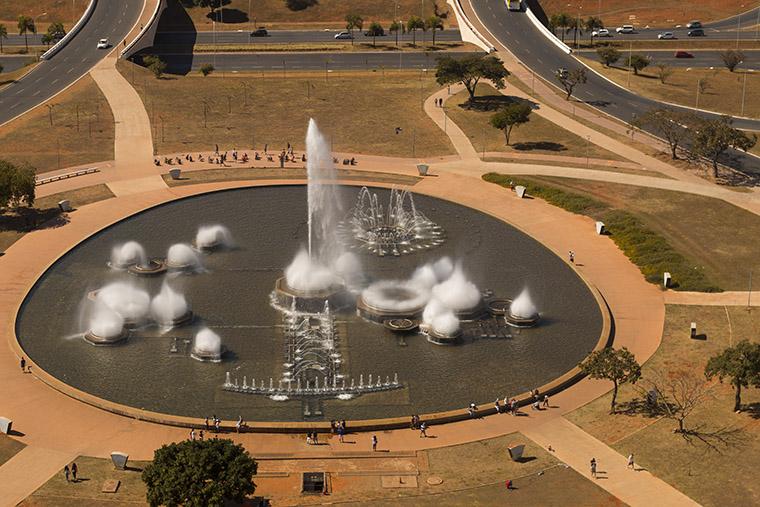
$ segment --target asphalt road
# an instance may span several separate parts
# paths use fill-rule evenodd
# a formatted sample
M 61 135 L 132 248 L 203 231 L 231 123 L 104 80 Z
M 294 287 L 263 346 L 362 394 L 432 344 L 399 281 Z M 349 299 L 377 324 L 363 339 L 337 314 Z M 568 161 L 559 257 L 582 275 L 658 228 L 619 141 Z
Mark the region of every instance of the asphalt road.
M 143 0 L 100 0 L 90 19 L 78 34 L 73 37 L 65 47 L 49 60 L 41 62 L 37 67 L 18 81 L 0 90 L 0 125 L 29 109 L 42 103 L 86 73 L 108 53 L 104 50 L 97 50 L 96 45 L 98 39 L 107 37 L 116 44 L 120 43 L 126 36 L 140 15 L 143 4 Z
M 390 70 L 395 69 L 434 69 L 437 57 L 443 55 L 426 52 L 400 52 L 396 53 L 380 52 L 345 53 L 287 52 L 289 53 L 197 53 L 193 54 L 192 70 L 197 70 L 204 64 L 212 63 L 217 71 L 281 70 L 287 71 L 320 70 L 379 70 L 383 68 Z M 446 55 L 461 57 L 483 53 L 457 52 L 447 52 Z M 171 55 L 163 55 L 168 63 L 168 71 L 173 72 Z
M 704 26 L 707 28 L 722 30 L 733 30 L 742 27 L 752 26 L 756 24 L 760 24 L 760 7 L 755 8 L 740 14 L 721 20 L 705 24 Z
M 635 53 L 649 56 L 653 63 L 664 63 L 671 66 L 678 67 L 709 67 L 724 68 L 724 64 L 721 56 L 721 51 L 690 51 L 694 58 L 678 58 L 674 57 L 674 50 L 653 51 L 641 50 L 634 50 Z M 743 50 L 745 57 L 744 61 L 739 65 L 738 69 L 747 69 L 760 70 L 760 50 Z M 598 60 L 598 56 L 595 50 L 582 50 L 573 52 L 577 55 L 596 60 Z M 621 59 L 617 64 L 622 66 L 621 62 L 627 58 L 627 51 L 621 51 Z
M 518 58 L 538 75 L 551 83 L 556 83 L 555 70 L 562 67 L 569 69 L 577 68 L 580 64 L 573 56 L 566 54 L 544 36 L 530 21 L 524 12 L 507 12 L 503 0 L 469 0 L 481 21 L 495 37 L 501 41 Z M 639 96 L 613 84 L 595 73 L 589 71 L 587 83 L 578 87 L 574 95 L 577 99 L 585 102 L 625 122 L 631 122 L 637 115 L 661 104 L 656 101 Z M 735 166 L 739 163 L 744 170 L 760 173 L 760 159 L 737 152 L 731 152 L 731 156 L 735 160 L 725 162 Z M 735 119 L 734 125 L 739 128 L 751 130 L 760 130 L 760 120 Z M 705 117 L 718 117 L 714 114 L 701 113 Z

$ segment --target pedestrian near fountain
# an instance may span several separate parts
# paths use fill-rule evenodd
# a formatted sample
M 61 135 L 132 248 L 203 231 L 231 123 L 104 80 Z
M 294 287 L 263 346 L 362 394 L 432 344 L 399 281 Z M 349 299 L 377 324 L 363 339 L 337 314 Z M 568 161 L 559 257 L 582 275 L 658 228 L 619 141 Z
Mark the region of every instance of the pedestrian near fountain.
M 195 431 L 193 427 L 190 432 L 190 440 L 193 441 L 195 440 Z
M 568 256 L 569 254 L 569 260 L 571 264 L 574 264 L 575 255 L 573 251 L 571 250 L 570 249 Z
M 25 357 L 22 356 L 20 360 L 20 366 L 23 374 L 26 370 L 26 362 Z
M 597 463 L 595 459 L 596 458 L 592 458 L 590 464 L 590 468 L 592 477 L 596 478 L 597 476 Z
M 215 432 L 218 433 L 220 432 L 220 423 L 221 423 L 220 419 L 216 419 L 215 422 Z
M 64 470 L 64 474 L 66 481 L 66 482 L 70 482 L 70 473 L 69 466 L 67 465 L 65 465 Z
M 632 452 L 628 457 L 627 466 L 630 469 L 635 470 L 634 455 Z
M 241 429 L 241 428 L 243 425 L 243 420 L 242 415 L 240 415 L 236 424 L 236 429 L 237 433 L 240 433 Z
M 424 422 L 423 421 L 420 425 L 420 437 L 423 438 L 427 438 L 426 430 L 427 428 L 427 424 Z
M 71 473 L 73 481 L 73 482 L 77 482 L 77 479 L 78 469 L 77 465 L 74 461 L 71 466 Z
M 548 409 L 549 407 L 549 397 L 546 393 L 543 398 L 543 400 L 542 404 L 543 408 Z
M 372 440 L 371 438 L 372 444 L 372 449 L 374 453 L 377 449 L 378 440 L 376 436 L 377 435 L 372 435 Z
M 497 398 L 494 403 L 495 409 L 497 414 L 500 414 L 501 412 L 501 406 L 498 398 Z
M 199 440 L 202 441 L 204 440 L 204 432 L 205 431 L 201 430 L 199 432 Z
M 340 443 L 344 443 L 344 430 L 342 426 L 338 426 L 337 429 L 337 433 L 339 437 L 339 441 Z

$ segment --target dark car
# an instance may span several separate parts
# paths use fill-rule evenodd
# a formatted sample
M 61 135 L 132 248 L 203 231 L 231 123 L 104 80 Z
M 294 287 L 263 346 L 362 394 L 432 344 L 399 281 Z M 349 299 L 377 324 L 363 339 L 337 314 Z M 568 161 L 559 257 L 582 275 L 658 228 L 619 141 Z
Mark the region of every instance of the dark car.
M 679 50 L 674 53 L 674 57 L 677 58 L 693 58 L 694 56 L 693 54 L 686 51 Z
M 702 26 L 701 22 L 697 20 L 694 20 L 687 23 L 686 28 L 691 29 L 702 28 Z
M 687 35 L 690 37 L 698 37 L 705 36 L 705 33 L 703 29 L 700 28 L 696 29 L 689 30 Z
M 250 36 L 255 37 L 264 37 L 268 36 L 268 31 L 264 28 L 259 28 L 254 31 L 250 33 Z

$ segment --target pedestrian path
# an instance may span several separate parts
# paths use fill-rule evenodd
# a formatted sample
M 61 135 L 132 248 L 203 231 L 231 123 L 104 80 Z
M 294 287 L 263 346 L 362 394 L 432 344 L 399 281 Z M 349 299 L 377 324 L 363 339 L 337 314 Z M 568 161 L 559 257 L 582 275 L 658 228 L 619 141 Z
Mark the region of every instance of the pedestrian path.
M 424 103 L 424 110 L 437 126 L 447 134 L 450 140 L 461 159 L 466 161 L 479 160 L 478 155 L 467 136 L 456 124 L 449 119 L 445 112 L 445 108 L 437 105 L 437 101 L 442 100 L 445 102 L 451 95 L 449 94 L 455 94 L 465 89 L 463 85 L 459 84 L 449 87 L 450 92 L 446 89 L 442 89 L 428 97 Z
M 654 507 L 685 506 L 698 506 L 695 501 L 639 466 L 632 470 L 627 467 L 627 458 L 564 418 L 554 418 L 543 423 L 524 429 L 523 434 L 547 450 L 551 446 L 553 454 L 560 460 L 630 506 Z M 593 457 L 597 461 L 597 479 L 591 476 L 590 461 Z
M 760 306 L 760 291 L 729 291 L 717 293 L 685 292 L 668 290 L 664 295 L 666 304 L 689 305 L 720 306 Z
M 78 452 L 53 450 L 41 447 L 27 446 L 0 467 L 0 507 L 15 506 L 30 495 L 57 473 L 62 473 L 64 466 L 68 465 L 78 456 Z M 61 481 L 66 480 L 61 474 Z M 55 424 L 54 419 L 50 423 Z

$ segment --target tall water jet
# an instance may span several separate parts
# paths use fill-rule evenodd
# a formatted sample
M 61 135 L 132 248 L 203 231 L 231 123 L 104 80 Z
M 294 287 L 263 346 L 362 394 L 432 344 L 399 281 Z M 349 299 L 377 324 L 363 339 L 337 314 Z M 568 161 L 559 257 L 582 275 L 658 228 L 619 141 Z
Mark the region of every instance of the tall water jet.
M 517 327 L 531 327 L 537 324 L 539 319 L 539 313 L 531 297 L 527 288 L 525 288 L 516 299 L 514 299 L 510 305 L 509 310 L 505 317 L 507 322 L 511 325 Z
M 455 312 L 459 313 L 471 310 L 476 307 L 481 303 L 481 297 L 480 293 L 475 285 L 467 279 L 460 265 L 457 265 L 449 278 L 443 282 L 433 287 L 432 291 L 433 297 L 437 299 L 445 306 Z
M 208 328 L 202 328 L 195 336 L 191 353 L 191 357 L 197 360 L 207 362 L 221 362 L 221 357 L 224 351 L 224 347 L 222 345 L 220 336 Z
M 307 161 L 308 241 L 308 246 L 307 250 L 310 257 L 315 257 L 326 263 L 337 256 L 333 250 L 337 245 L 335 230 L 340 210 L 339 202 L 334 184 L 336 177 L 329 143 L 320 132 L 313 117 L 309 122 L 306 138 Z
M 138 288 L 130 284 L 121 282 L 115 282 L 105 286 L 94 293 L 95 301 L 104 305 L 120 315 L 123 319 L 126 326 L 138 326 L 146 321 L 149 312 L 150 302 L 150 297 L 147 291 Z
M 452 310 L 447 310 L 435 316 L 428 327 L 428 340 L 437 344 L 450 344 L 456 342 L 461 334 L 460 321 Z
M 143 266 L 147 266 L 148 260 L 144 248 L 137 241 L 130 241 L 116 246 L 112 250 L 109 265 L 115 269 L 125 269 L 132 265 Z
M 94 345 L 111 345 L 119 342 L 127 338 L 128 333 L 124 327 L 124 318 L 120 315 L 110 308 L 97 302 L 96 305 L 89 319 L 88 328 L 84 335 L 85 340 Z
M 293 261 L 285 270 L 285 277 L 288 286 L 298 291 L 307 292 L 314 292 L 326 290 L 338 285 L 339 281 L 335 274 L 331 269 L 309 255 L 308 252 L 302 249 L 296 255 Z
M 229 248 L 233 246 L 233 241 L 230 231 L 224 226 L 216 224 L 217 225 L 203 226 L 199 227 L 196 235 L 195 242 L 196 248 L 203 250 L 211 250 L 219 248 Z
M 167 252 L 167 259 L 166 264 L 169 268 L 187 271 L 196 271 L 200 270 L 202 266 L 199 256 L 189 245 L 180 243 L 172 245 Z
M 151 314 L 155 322 L 162 327 L 174 327 L 189 322 L 192 318 L 192 314 L 185 298 L 183 295 L 173 290 L 168 283 L 164 282 L 160 292 L 153 299 L 151 303 Z

